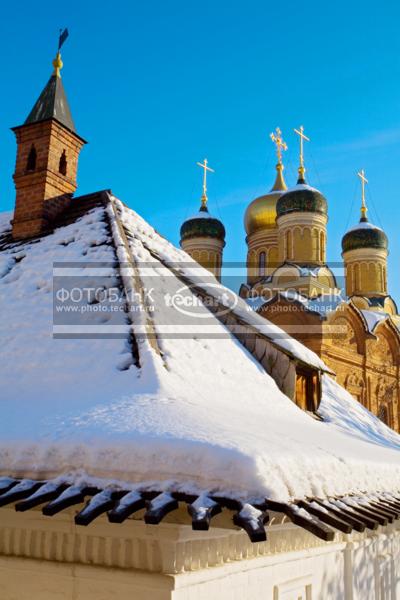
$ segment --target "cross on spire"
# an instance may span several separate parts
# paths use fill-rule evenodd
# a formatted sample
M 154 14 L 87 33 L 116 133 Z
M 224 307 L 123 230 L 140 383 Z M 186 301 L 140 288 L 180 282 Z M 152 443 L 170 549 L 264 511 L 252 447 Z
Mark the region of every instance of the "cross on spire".
M 275 145 L 276 147 L 276 151 L 279 165 L 282 165 L 282 150 L 286 151 L 288 148 L 287 144 L 284 141 L 282 137 L 282 133 L 279 127 L 277 127 L 275 131 L 270 134 L 270 138 Z
M 205 158 L 203 163 L 197 162 L 197 165 L 203 169 L 204 170 L 203 177 L 203 192 L 201 200 L 202 204 L 202 208 L 206 208 L 208 198 L 207 197 L 207 172 L 211 172 L 214 173 L 215 171 L 209 167 L 208 166 L 208 160 L 206 159 Z
M 367 219 L 367 208 L 365 198 L 365 186 L 368 181 L 365 175 L 365 173 L 364 169 L 360 170 L 357 174 L 361 181 L 362 191 L 362 197 L 361 216 L 361 220 L 366 221 Z
M 310 141 L 310 137 L 309 139 L 304 133 L 304 127 L 301 125 L 299 129 L 294 129 L 294 132 L 299 136 L 300 144 L 300 154 L 299 161 L 300 163 L 298 171 L 299 173 L 300 179 L 304 179 L 305 170 L 304 163 L 304 140 L 306 141 Z

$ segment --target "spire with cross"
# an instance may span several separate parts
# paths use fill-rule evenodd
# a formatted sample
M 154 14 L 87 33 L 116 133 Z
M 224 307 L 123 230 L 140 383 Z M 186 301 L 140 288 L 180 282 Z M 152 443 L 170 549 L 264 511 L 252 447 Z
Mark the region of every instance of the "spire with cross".
M 306 170 L 304 164 L 304 141 L 311 141 L 304 133 L 304 127 L 301 125 L 299 129 L 294 129 L 294 131 L 299 137 L 300 145 L 299 168 L 298 167 L 299 178 L 298 183 L 305 183 L 304 175 Z
M 214 173 L 215 171 L 209 167 L 208 166 L 208 160 L 204 159 L 203 163 L 197 162 L 197 165 L 203 169 L 203 192 L 201 200 L 201 209 L 206 210 L 207 208 L 207 200 L 208 202 L 207 193 L 207 172 L 211 172 Z
M 362 193 L 361 217 L 361 221 L 364 222 L 368 221 L 367 216 L 367 212 L 368 210 L 366 205 L 365 194 L 365 186 L 368 182 L 367 178 L 366 178 L 364 169 L 360 170 L 357 174 L 361 181 Z

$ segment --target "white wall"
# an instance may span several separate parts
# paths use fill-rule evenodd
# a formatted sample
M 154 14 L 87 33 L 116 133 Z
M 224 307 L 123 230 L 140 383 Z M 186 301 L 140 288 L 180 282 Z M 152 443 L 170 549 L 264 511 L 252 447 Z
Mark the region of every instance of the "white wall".
M 338 535 L 333 543 L 325 543 L 283 519 L 274 518 L 268 530 L 268 542 L 252 545 L 244 532 L 232 529 L 230 517 L 219 522 L 220 527 L 211 528 L 209 532 L 193 532 L 189 526 L 166 522 L 154 527 L 131 519 L 121 525 L 107 523 L 106 518 L 100 518 L 87 527 L 76 527 L 73 521 L 74 510 L 49 518 L 43 517 L 38 510 L 20 514 L 10 509 L 0 509 L 0 600 L 395 600 L 400 599 L 400 529 L 397 524 L 362 534 Z

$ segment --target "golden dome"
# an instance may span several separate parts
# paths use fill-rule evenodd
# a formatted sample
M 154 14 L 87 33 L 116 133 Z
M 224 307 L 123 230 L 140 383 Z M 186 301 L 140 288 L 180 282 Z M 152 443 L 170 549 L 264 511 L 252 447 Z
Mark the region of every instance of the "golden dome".
M 253 200 L 247 208 L 245 213 L 244 222 L 247 236 L 257 231 L 265 229 L 271 229 L 276 227 L 276 205 L 279 198 L 287 189 L 283 174 L 283 165 L 279 163 L 276 165 L 277 173 L 276 180 L 270 192 Z

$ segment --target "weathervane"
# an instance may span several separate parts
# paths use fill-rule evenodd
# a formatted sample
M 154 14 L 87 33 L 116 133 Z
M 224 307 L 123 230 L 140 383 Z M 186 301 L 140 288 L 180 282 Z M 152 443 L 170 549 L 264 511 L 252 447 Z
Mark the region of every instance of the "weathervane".
M 54 71 L 53 75 L 57 76 L 55 77 L 60 77 L 60 72 L 63 66 L 63 63 L 61 59 L 61 53 L 60 53 L 62 45 L 63 45 L 69 34 L 67 27 L 64 30 L 60 29 L 59 34 L 58 47 L 56 56 L 54 60 L 53 61 Z
M 270 133 L 270 138 L 276 146 L 276 151 L 279 165 L 282 165 L 282 150 L 286 151 L 288 148 L 287 144 L 284 141 L 282 137 L 282 133 L 279 127 L 277 127 L 275 131 L 275 133 Z
M 362 191 L 362 198 L 361 215 L 361 219 L 364 221 L 368 220 L 367 219 L 367 208 L 365 198 L 365 186 L 368 181 L 366 177 L 365 178 L 365 173 L 364 169 L 360 170 L 357 174 L 361 181 Z
M 301 179 L 304 179 L 305 170 L 304 163 L 304 140 L 306 141 L 310 141 L 310 137 L 309 139 L 304 133 L 304 127 L 301 125 L 299 129 L 294 129 L 294 132 L 299 136 L 300 142 L 300 165 L 298 171 Z
M 208 166 L 208 160 L 206 159 L 205 158 L 203 163 L 197 162 L 197 165 L 203 169 L 204 170 L 203 177 L 203 194 L 201 199 L 202 207 L 202 208 L 206 208 L 208 198 L 207 197 L 207 172 L 211 172 L 214 173 L 215 171 L 209 167 Z

